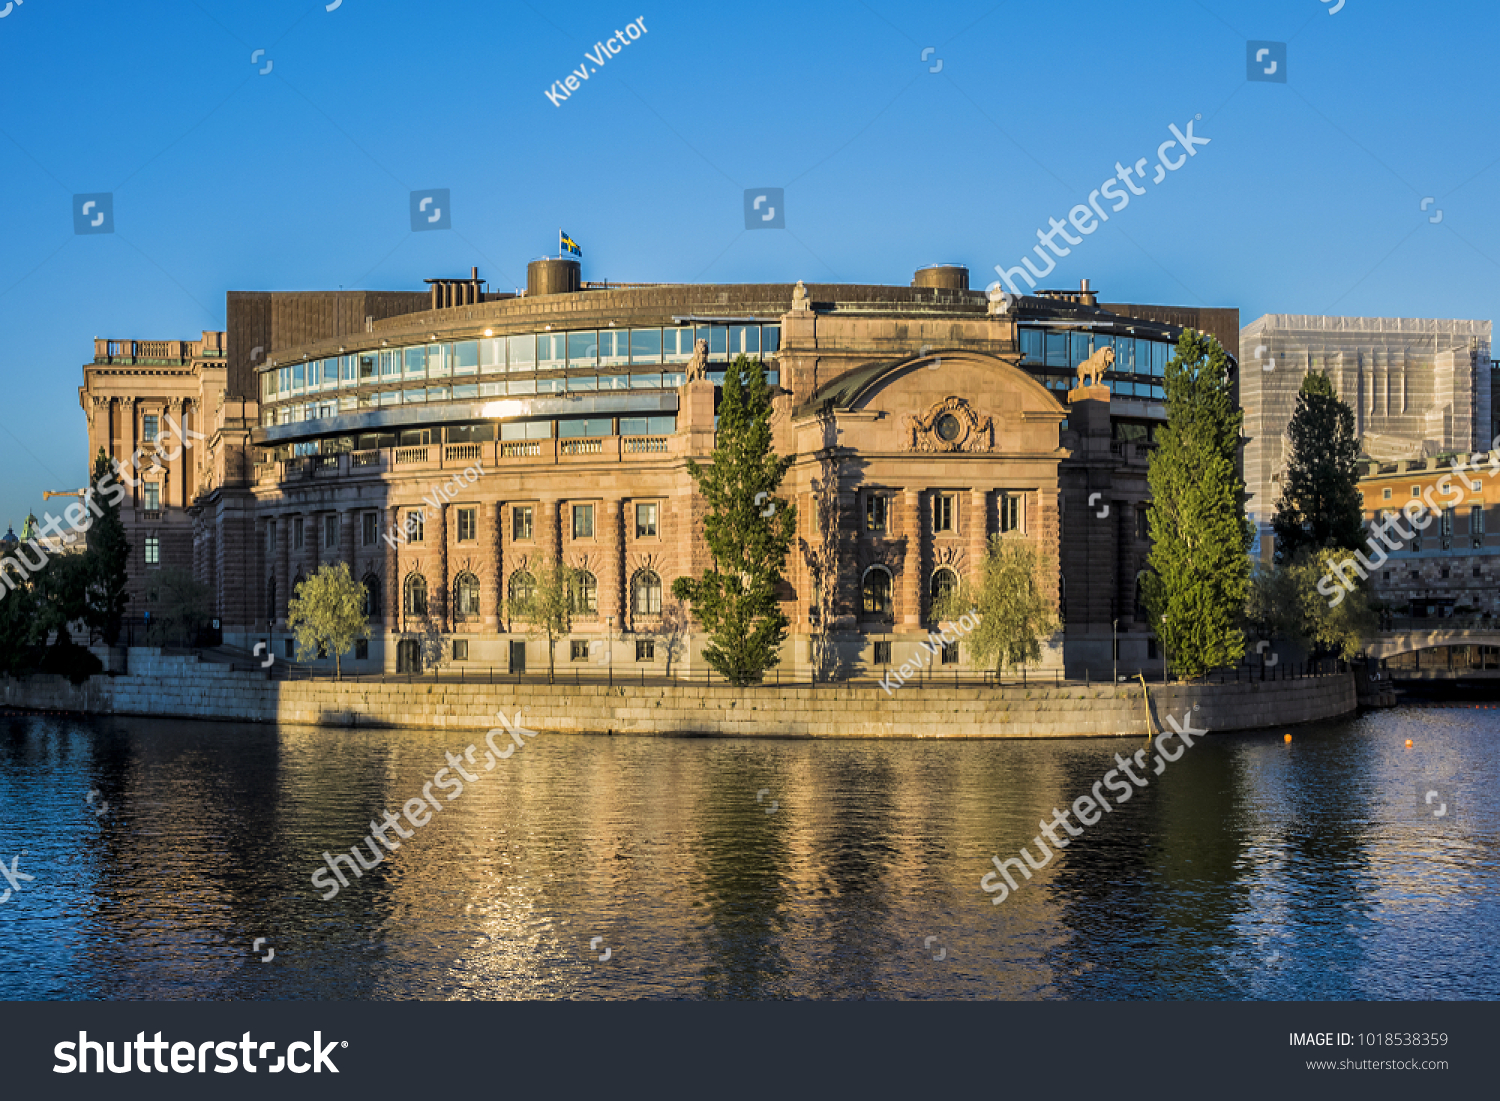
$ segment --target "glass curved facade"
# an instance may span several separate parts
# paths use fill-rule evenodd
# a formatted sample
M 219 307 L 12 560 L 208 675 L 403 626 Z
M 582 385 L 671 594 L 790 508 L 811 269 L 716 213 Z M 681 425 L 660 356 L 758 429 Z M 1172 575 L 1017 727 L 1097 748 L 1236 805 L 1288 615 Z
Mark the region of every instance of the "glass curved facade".
M 1175 343 L 1090 331 L 1027 327 L 1022 325 L 1018 337 L 1023 365 L 1050 389 L 1068 390 L 1077 384 L 1075 368 L 1096 351 L 1106 347 L 1114 348 L 1114 368 L 1105 375 L 1105 382 L 1116 397 L 1159 402 L 1164 401 L 1163 378 L 1167 361 L 1175 352 Z
M 740 354 L 769 361 L 779 350 L 780 325 L 747 323 L 540 332 L 388 348 L 270 367 L 261 373 L 262 426 L 282 425 L 392 406 L 501 397 L 613 391 L 674 389 L 686 382 L 682 367 L 691 357 L 697 339 L 708 342 L 710 363 L 726 364 Z M 709 380 L 722 384 L 725 368 L 709 371 Z M 768 381 L 780 381 L 773 361 L 768 363 Z

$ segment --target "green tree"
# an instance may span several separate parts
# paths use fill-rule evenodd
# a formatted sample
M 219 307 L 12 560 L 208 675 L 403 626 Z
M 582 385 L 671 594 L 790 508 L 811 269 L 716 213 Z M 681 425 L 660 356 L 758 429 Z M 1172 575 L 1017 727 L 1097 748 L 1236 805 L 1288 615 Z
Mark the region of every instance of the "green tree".
M 1327 376 L 1309 373 L 1301 384 L 1296 407 L 1287 431 L 1290 453 L 1282 490 L 1273 520 L 1276 561 L 1290 564 L 1302 549 L 1342 548 L 1351 551 L 1363 548 L 1362 501 L 1357 487 L 1359 446 L 1353 411 L 1337 395 Z
M 957 621 L 965 615 L 977 614 L 979 624 L 965 639 L 976 665 L 992 666 L 997 674 L 1041 659 L 1041 645 L 1058 630 L 1058 622 L 1048 596 L 1051 562 L 1024 539 L 991 535 L 975 581 L 966 576 L 934 602 L 933 613 L 938 622 Z
M 87 506 L 97 512 L 86 535 L 90 570 L 85 618 L 91 630 L 110 646 L 117 645 L 126 605 L 130 598 L 126 588 L 130 548 L 120 516 L 119 505 L 125 489 L 116 482 L 113 467 L 102 446 L 94 462 Z
M 157 611 L 151 622 L 152 633 L 163 641 L 175 640 L 191 646 L 202 623 L 210 617 L 212 595 L 207 585 L 195 579 L 190 571 L 180 567 L 168 567 L 159 571 L 155 579 L 158 596 Z
M 0 673 L 12 676 L 21 676 L 31 671 L 35 667 L 38 617 L 36 606 L 36 598 L 31 581 L 20 574 L 19 568 L 12 566 L 0 575 Z
M 1290 564 L 1277 563 L 1257 571 L 1252 583 L 1246 615 L 1267 638 L 1286 638 L 1317 654 L 1335 655 L 1348 661 L 1360 653 L 1378 629 L 1379 615 L 1370 598 L 1367 584 L 1352 573 L 1347 554 L 1336 548 L 1313 549 L 1304 547 Z M 1352 589 L 1330 583 L 1331 578 L 1348 576 Z M 1343 564 L 1344 568 L 1336 572 L 1334 566 Z M 1330 590 L 1335 594 L 1331 601 L 1327 595 Z
M 91 565 L 85 555 L 75 554 L 52 554 L 42 569 L 33 575 L 34 613 L 37 617 L 36 630 L 40 641 L 44 641 L 55 632 L 57 645 L 66 647 L 72 643 L 70 625 L 85 619 L 87 607 L 87 592 L 91 574 Z
M 549 684 L 555 681 L 555 641 L 570 634 L 574 606 L 575 570 L 560 561 L 540 561 L 527 566 L 531 583 L 506 602 L 508 617 L 523 622 L 529 637 L 545 638 L 548 645 L 548 664 Z M 515 593 L 515 579 L 511 582 Z
M 707 505 L 703 533 L 713 561 L 700 578 L 678 577 L 673 584 L 674 597 L 692 602 L 694 614 L 707 630 L 711 641 L 704 649 L 704 659 L 732 685 L 757 684 L 775 663 L 789 623 L 776 600 L 783 569 L 795 531 L 794 506 L 774 495 L 792 461 L 772 452 L 771 396 L 762 364 L 740 354 L 730 366 L 724 384 L 712 465 L 705 467 L 690 460 L 687 467 Z
M 341 679 L 341 655 L 349 650 L 357 639 L 367 637 L 369 624 L 364 610 L 366 594 L 363 585 L 351 576 L 347 563 L 325 564 L 297 586 L 288 607 L 288 625 L 295 633 L 299 661 L 311 661 L 322 652 L 334 654 L 337 679 Z
M 1237 462 L 1242 415 L 1232 399 L 1228 355 L 1213 337 L 1187 328 L 1165 372 L 1167 418 L 1150 461 L 1148 479 L 1152 495 L 1148 513 L 1153 544 L 1142 586 L 1143 600 L 1172 663 L 1184 675 L 1195 678 L 1216 667 L 1235 663 L 1244 653 L 1244 635 L 1240 628 L 1248 595 L 1250 528 L 1244 517 L 1244 489 Z

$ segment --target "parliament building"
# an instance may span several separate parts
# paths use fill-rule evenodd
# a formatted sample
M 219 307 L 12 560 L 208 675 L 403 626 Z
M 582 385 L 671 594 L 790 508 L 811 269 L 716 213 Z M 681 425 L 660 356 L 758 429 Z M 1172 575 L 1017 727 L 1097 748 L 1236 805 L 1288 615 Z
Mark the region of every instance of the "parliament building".
M 841 675 L 874 676 L 913 657 L 931 629 L 933 597 L 975 569 L 993 533 L 1031 540 L 1049 564 L 1061 627 L 1042 664 L 1079 677 L 1162 668 L 1137 593 L 1148 550 L 1146 462 L 1163 415 L 1162 372 L 1183 327 L 1209 331 L 1238 359 L 1238 310 L 1100 303 L 1089 286 L 1022 297 L 969 289 L 967 269 L 943 264 L 917 270 L 910 286 L 803 284 L 730 285 L 585 283 L 574 259 L 532 261 L 525 293 L 489 293 L 480 277 L 429 280 L 427 292 L 230 292 L 226 328 L 195 341 L 97 340 L 80 389 L 92 457 L 102 447 L 124 465 L 133 483 L 122 511 L 132 548 L 130 614 L 143 617 L 160 598 L 156 579 L 165 567 L 188 569 L 208 587 L 225 644 L 292 655 L 286 605 L 297 584 L 325 562 L 344 562 L 366 588 L 371 637 L 343 659 L 346 671 L 414 671 L 441 646 L 442 662 L 507 672 L 546 667 L 546 644 L 508 616 L 509 601 L 527 590 L 537 563 L 560 559 L 576 570 L 572 637 L 557 643 L 557 659 L 625 673 L 703 672 L 701 631 L 671 595 L 673 579 L 708 567 L 703 504 L 687 466 L 712 454 L 721 382 L 734 356 L 759 358 L 773 387 L 775 450 L 794 459 L 778 496 L 796 505 L 798 531 L 783 575 L 782 607 L 792 624 L 780 663 L 786 676 L 810 676 L 814 653 L 835 652 Z M 944 649 L 937 674 L 974 668 L 962 642 Z M 1076 369 L 1107 348 L 1113 365 L 1085 386 Z

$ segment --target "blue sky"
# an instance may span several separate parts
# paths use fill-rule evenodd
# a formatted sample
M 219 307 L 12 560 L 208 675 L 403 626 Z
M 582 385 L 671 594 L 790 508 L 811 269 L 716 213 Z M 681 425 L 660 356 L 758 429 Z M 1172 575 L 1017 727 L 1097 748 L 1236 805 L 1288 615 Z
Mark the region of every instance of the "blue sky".
M 1500 226 L 1488 205 L 1500 180 L 1492 56 L 1500 15 L 1490 2 L 1418 6 L 1386 0 L 1278 0 L 1068 0 L 907 4 L 886 0 L 752 4 L 375 2 L 168 0 L 145 5 L 55 0 L 0 0 L 0 144 L 0 525 L 42 510 L 41 490 L 82 485 L 87 465 L 85 423 L 75 393 L 94 338 L 180 339 L 223 326 L 226 290 L 422 289 L 421 279 L 479 271 L 499 290 L 523 283 L 526 260 L 554 251 L 560 225 L 584 248 L 584 278 L 629 281 L 841 281 L 905 284 L 922 263 L 961 261 L 984 286 L 1116 169 L 1155 152 L 1190 120 L 1209 144 L 1073 248 L 1042 285 L 1068 286 L 1087 276 L 1105 299 L 1239 307 L 1243 323 L 1269 312 L 1490 318 L 1500 260 Z M 584 53 L 639 16 L 647 30 L 555 106 L 543 91 L 585 62 Z M 412 233 L 408 195 L 426 187 L 451 190 L 452 230 Z M 757 187 L 784 187 L 786 230 L 745 230 L 742 193 Z M 112 193 L 115 233 L 75 235 L 73 194 Z M 1247 81 L 1247 40 L 1286 42 L 1285 83 Z

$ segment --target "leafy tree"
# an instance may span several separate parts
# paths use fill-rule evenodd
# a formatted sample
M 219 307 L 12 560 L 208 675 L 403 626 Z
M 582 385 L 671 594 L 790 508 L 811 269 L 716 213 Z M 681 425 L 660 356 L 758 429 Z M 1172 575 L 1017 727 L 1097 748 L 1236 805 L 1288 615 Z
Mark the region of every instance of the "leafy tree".
M 814 515 L 817 525 L 815 538 L 799 540 L 813 590 L 812 609 L 817 618 L 818 632 L 812 639 L 812 663 L 815 677 L 835 678 L 844 671 L 840 666 L 836 632 L 838 625 L 838 594 L 844 566 L 843 539 L 844 511 L 840 490 L 842 461 L 836 457 L 822 462 L 824 477 L 812 481 Z
M 295 633 L 299 661 L 310 661 L 323 652 L 334 654 L 337 679 L 341 679 L 341 655 L 351 648 L 356 639 L 367 637 L 368 624 L 364 609 L 366 593 L 363 585 L 351 576 L 347 562 L 324 565 L 297 586 L 288 607 L 288 625 Z
M 1239 627 L 1248 595 L 1251 530 L 1244 517 L 1244 489 L 1237 462 L 1242 415 L 1232 399 L 1228 355 L 1214 338 L 1187 328 L 1166 368 L 1167 424 L 1158 432 L 1158 446 L 1151 456 L 1148 476 L 1152 497 L 1148 515 L 1153 545 L 1141 585 L 1143 599 L 1170 659 L 1185 676 L 1192 677 L 1237 661 L 1244 653 L 1244 636 Z
M 176 639 L 186 645 L 192 645 L 199 628 L 210 617 L 212 595 L 207 585 L 196 580 L 190 571 L 179 567 L 168 567 L 158 572 L 155 581 L 158 593 L 158 609 L 151 622 L 151 633 L 163 640 Z
M 1058 624 L 1048 592 L 1049 559 L 1038 553 L 1030 542 L 1019 538 L 992 535 L 978 569 L 977 580 L 966 576 L 934 602 L 933 613 L 938 622 L 957 621 L 965 615 L 977 614 L 978 626 L 965 637 L 976 664 L 992 665 L 997 674 L 1041 659 L 1041 645 L 1057 631 Z
M 90 628 L 108 645 L 116 646 L 120 634 L 125 607 L 130 598 L 126 588 L 130 548 L 118 508 L 123 488 L 116 482 L 112 464 L 102 446 L 94 462 L 88 506 L 100 513 L 94 517 L 87 534 L 87 547 L 91 568 L 87 594 L 86 620 Z
M 4 580 L 14 585 L 11 589 L 0 583 L 0 673 L 12 676 L 24 675 L 34 667 L 38 620 L 35 595 L 29 579 L 16 577 L 16 568 L 4 572 Z
M 85 556 L 77 554 L 55 554 L 48 558 L 44 567 L 32 576 L 32 591 L 35 599 L 36 631 L 40 641 L 44 641 L 55 632 L 57 646 L 71 645 L 70 624 L 83 620 L 86 614 L 88 585 L 91 577 L 91 564 Z
M 1297 405 L 1287 431 L 1291 450 L 1282 491 L 1273 520 L 1276 561 L 1290 564 L 1302 549 L 1336 547 L 1350 550 L 1362 549 L 1364 536 L 1360 494 L 1357 488 L 1359 446 L 1352 409 L 1338 397 L 1327 376 L 1311 373 L 1304 378 L 1297 399 Z
M 548 662 L 549 684 L 555 681 L 555 641 L 570 634 L 574 602 L 575 570 L 560 561 L 538 562 L 527 565 L 533 583 L 520 599 L 506 600 L 507 617 L 523 622 L 529 637 L 545 638 L 548 645 Z
M 1366 642 L 1379 629 L 1379 614 L 1370 597 L 1367 584 L 1345 569 L 1336 573 L 1333 567 L 1346 561 L 1348 555 L 1336 548 L 1313 549 L 1304 547 L 1290 564 L 1277 563 L 1259 570 L 1252 580 L 1247 616 L 1266 636 L 1286 638 L 1316 654 L 1327 654 L 1350 660 L 1364 649 Z M 1353 589 L 1337 588 L 1343 594 L 1332 603 L 1318 585 L 1325 578 L 1347 576 Z
M 690 460 L 687 467 L 707 505 L 703 534 L 714 563 L 698 579 L 679 577 L 673 583 L 673 596 L 692 603 L 694 615 L 706 627 L 711 640 L 704 650 L 705 660 L 732 685 L 757 684 L 775 663 L 789 623 L 780 610 L 776 594 L 795 531 L 794 506 L 774 495 L 792 461 L 772 452 L 771 397 L 762 364 L 740 354 L 730 366 L 724 384 L 712 466 L 704 467 Z

